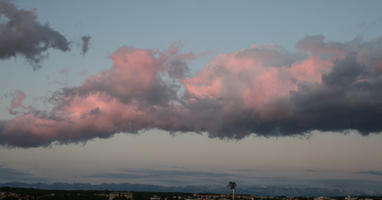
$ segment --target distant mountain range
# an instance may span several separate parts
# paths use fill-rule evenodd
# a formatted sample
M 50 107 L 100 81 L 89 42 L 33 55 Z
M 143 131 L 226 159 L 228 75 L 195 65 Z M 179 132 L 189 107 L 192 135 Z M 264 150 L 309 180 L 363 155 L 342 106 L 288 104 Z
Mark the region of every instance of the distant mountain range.
M 139 191 L 162 192 L 177 192 L 200 193 L 229 193 L 230 191 L 225 186 L 219 185 L 202 185 L 180 186 L 165 186 L 142 184 L 138 184 L 122 183 L 118 184 L 108 183 L 99 184 L 75 183 L 53 183 L 49 184 L 45 183 L 33 183 L 11 182 L 6 183 L 0 183 L 0 187 L 10 186 L 11 187 L 18 187 L 55 190 L 102 190 L 125 191 Z M 376 188 L 371 188 L 367 191 L 363 190 L 359 190 L 352 188 L 348 189 L 340 188 L 321 188 L 309 187 L 287 186 L 242 186 L 236 189 L 238 193 L 255 195 L 258 196 L 344 196 L 348 195 L 367 196 L 381 196 L 382 192 Z

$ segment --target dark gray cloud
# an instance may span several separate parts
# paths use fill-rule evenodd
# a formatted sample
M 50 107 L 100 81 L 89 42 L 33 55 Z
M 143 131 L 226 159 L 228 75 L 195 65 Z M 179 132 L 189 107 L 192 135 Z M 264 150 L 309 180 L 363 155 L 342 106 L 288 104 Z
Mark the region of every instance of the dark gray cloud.
M 301 90 L 292 94 L 288 106 L 294 109 L 293 117 L 288 118 L 285 125 L 281 126 L 280 130 L 285 133 L 287 132 L 294 133 L 304 132 L 313 130 L 330 131 L 337 131 L 356 130 L 364 135 L 382 131 L 382 125 L 381 120 L 382 114 L 381 110 L 382 106 L 382 80 L 380 76 L 374 77 L 374 74 L 369 75 L 367 71 L 367 67 L 356 60 L 355 55 L 350 55 L 344 59 L 335 62 L 332 72 L 323 76 L 323 85 L 308 85 L 301 88 Z
M 85 55 L 87 52 L 89 48 L 89 44 L 91 37 L 92 36 L 87 35 L 89 36 L 85 36 L 81 37 L 82 43 L 82 55 Z
M 354 172 L 357 174 L 371 175 L 382 176 L 382 171 L 370 170 L 366 171 L 362 171 Z
M 41 24 L 36 20 L 36 16 L 34 11 L 19 9 L 9 0 L 0 0 L 0 59 L 7 59 L 12 57 L 21 56 L 25 57 L 29 63 L 31 63 L 34 69 L 40 68 L 39 62 L 48 55 L 46 52 L 49 48 L 65 51 L 69 51 L 69 43 L 63 35 L 46 24 L 45 25 Z

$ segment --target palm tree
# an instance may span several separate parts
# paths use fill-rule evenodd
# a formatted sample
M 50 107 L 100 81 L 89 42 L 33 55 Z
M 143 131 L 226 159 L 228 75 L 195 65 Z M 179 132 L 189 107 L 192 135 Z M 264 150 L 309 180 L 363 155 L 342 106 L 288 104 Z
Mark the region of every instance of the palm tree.
M 229 188 L 232 190 L 232 195 L 233 193 L 232 198 L 232 200 L 234 200 L 235 193 L 235 189 L 237 185 L 235 182 L 231 181 L 230 181 L 227 186 Z

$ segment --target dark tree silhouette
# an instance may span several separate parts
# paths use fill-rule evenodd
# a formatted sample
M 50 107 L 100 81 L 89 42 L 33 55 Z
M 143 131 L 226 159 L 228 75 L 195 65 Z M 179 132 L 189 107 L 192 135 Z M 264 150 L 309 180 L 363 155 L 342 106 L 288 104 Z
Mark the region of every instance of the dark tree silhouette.
M 234 200 L 235 196 L 235 189 L 237 185 L 235 182 L 231 181 L 230 181 L 227 186 L 229 188 L 232 190 L 232 200 Z

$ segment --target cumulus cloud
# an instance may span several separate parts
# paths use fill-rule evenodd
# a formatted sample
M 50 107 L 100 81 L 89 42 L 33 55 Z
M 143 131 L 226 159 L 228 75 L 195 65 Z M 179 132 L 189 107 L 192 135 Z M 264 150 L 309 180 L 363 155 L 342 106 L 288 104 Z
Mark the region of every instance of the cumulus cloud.
M 39 63 L 47 55 L 46 51 L 51 48 L 63 51 L 69 51 L 69 43 L 63 35 L 46 24 L 44 25 L 39 23 L 36 19 L 35 11 L 31 10 L 18 9 L 10 0 L 0 0 L 0 59 L 7 59 L 12 57 L 21 56 L 25 57 L 29 63 L 31 63 L 34 69 L 40 68 Z
M 112 67 L 89 77 L 79 86 L 65 88 L 52 96 L 53 109 L 49 111 L 40 111 L 33 109 L 10 120 L 0 122 L 0 144 L 8 146 L 31 147 L 48 145 L 53 142 L 66 143 L 85 141 L 95 137 L 106 138 L 118 132 L 136 133 L 140 131 L 154 128 L 172 132 L 186 132 L 207 133 L 209 137 L 218 138 L 241 139 L 252 134 L 268 137 L 302 135 L 314 130 L 343 132 L 354 130 L 363 135 L 380 132 L 382 128 L 382 53 L 382 37 L 367 42 L 357 38 L 348 42 L 326 42 L 323 36 L 308 36 L 297 43 L 298 52 L 290 52 L 276 45 L 253 45 L 249 48 L 229 53 L 219 54 L 206 63 L 203 69 L 194 75 L 189 74 L 188 63 L 198 56 L 193 53 L 181 53 L 179 44 L 175 44 L 165 51 L 127 47 L 121 47 L 111 57 L 114 63 Z

